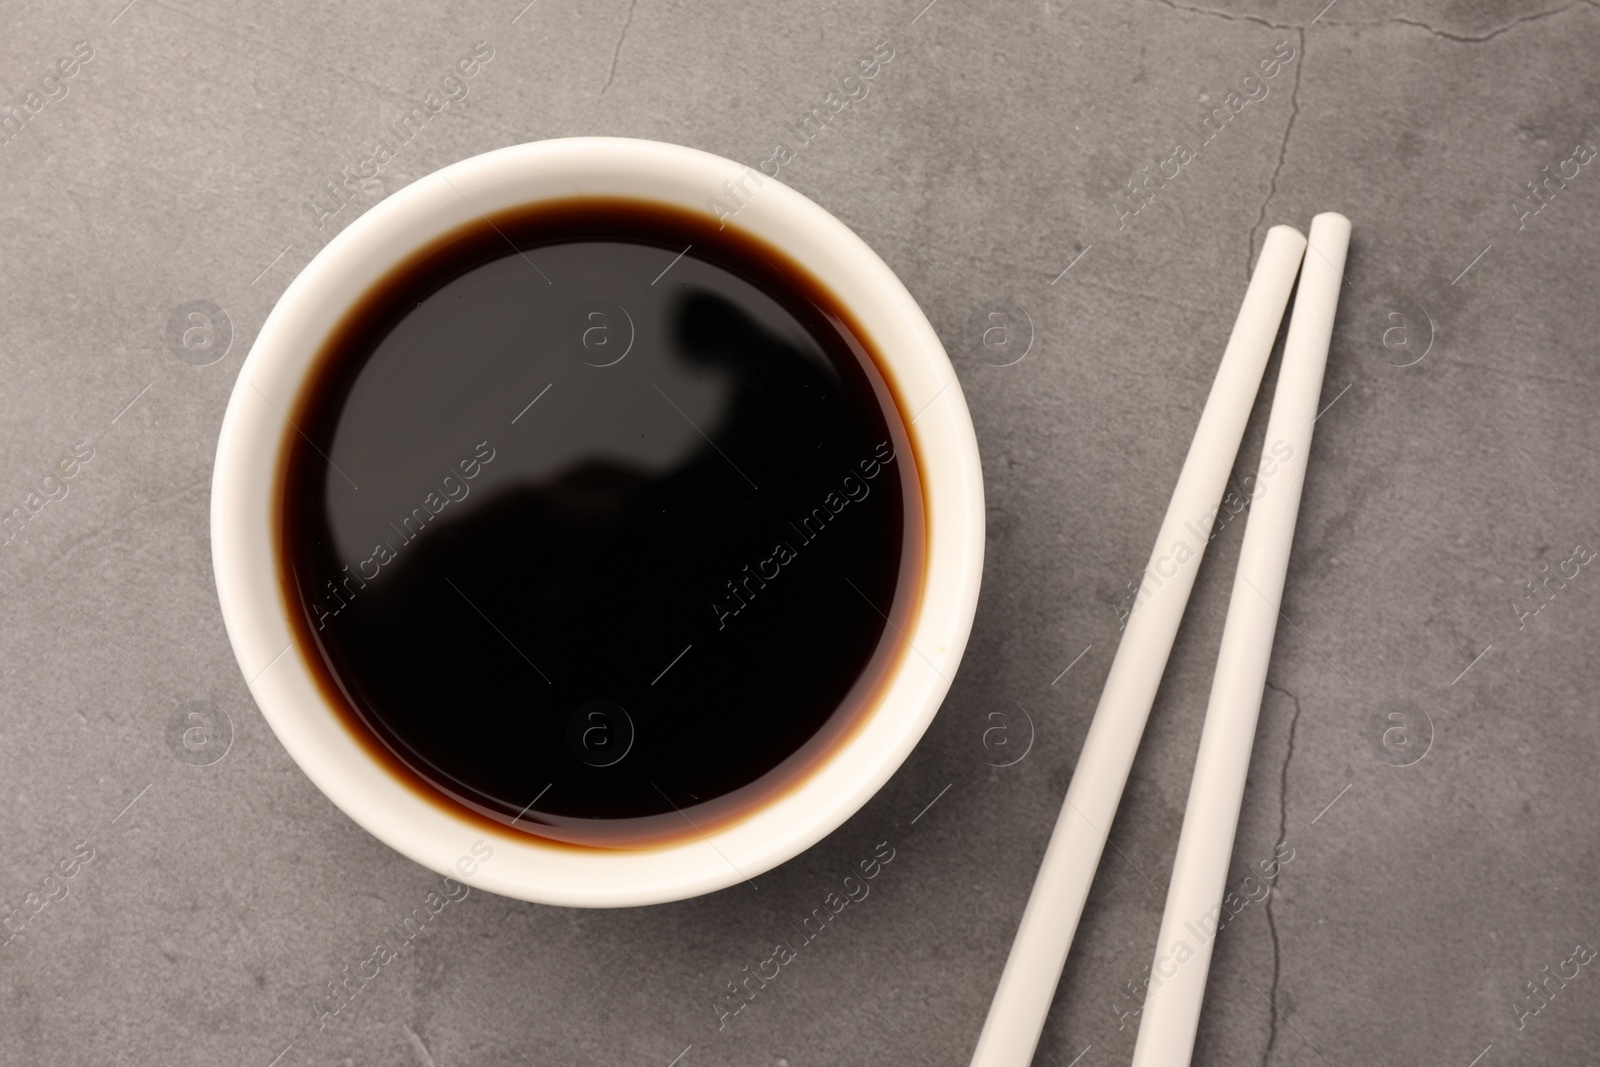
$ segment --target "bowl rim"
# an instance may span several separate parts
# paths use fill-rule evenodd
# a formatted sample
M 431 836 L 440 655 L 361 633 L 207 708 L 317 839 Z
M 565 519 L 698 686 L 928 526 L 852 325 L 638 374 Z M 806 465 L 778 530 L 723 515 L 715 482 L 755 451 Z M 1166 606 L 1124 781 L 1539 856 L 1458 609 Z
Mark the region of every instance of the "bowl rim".
M 760 874 L 804 851 L 860 810 L 903 762 L 938 712 L 967 642 L 976 608 L 984 551 L 984 499 L 975 432 L 954 369 L 932 326 L 897 276 L 859 236 L 808 197 L 745 165 L 686 146 L 628 138 L 585 137 L 541 141 L 502 148 L 457 162 L 407 185 L 367 210 L 321 249 L 278 299 L 241 366 L 220 430 L 212 482 L 211 531 L 214 575 L 230 644 L 256 704 L 291 757 L 326 796 L 365 830 L 426 868 L 497 894 L 555 905 L 605 907 L 660 903 L 713 892 Z M 285 416 L 323 340 L 357 298 L 409 252 L 471 220 L 514 205 L 575 195 L 632 196 L 708 213 L 782 249 L 823 283 L 869 333 L 903 402 L 916 410 L 904 423 L 920 465 L 925 497 L 927 546 L 922 603 L 904 640 L 909 645 L 862 725 L 796 786 L 728 824 L 690 838 L 642 849 L 574 848 L 508 829 L 500 834 L 423 800 L 377 765 L 327 706 L 292 635 L 279 591 L 273 520 L 279 455 L 293 428 Z

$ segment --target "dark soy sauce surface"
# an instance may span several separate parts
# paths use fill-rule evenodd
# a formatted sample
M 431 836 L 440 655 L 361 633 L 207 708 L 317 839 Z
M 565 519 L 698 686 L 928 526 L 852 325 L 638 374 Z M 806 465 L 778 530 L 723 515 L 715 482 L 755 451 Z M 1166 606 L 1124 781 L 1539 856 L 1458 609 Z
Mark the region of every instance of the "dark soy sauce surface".
M 900 410 L 872 352 L 834 298 L 776 250 L 690 213 L 638 202 L 586 198 L 503 213 L 438 241 L 376 285 L 333 333 L 292 414 L 301 432 L 286 437 L 280 539 L 284 586 L 305 656 L 349 727 L 400 779 L 431 799 L 555 841 L 622 848 L 685 838 L 745 813 L 797 782 L 861 723 L 904 651 L 901 639 L 920 598 L 925 537 L 922 490 Z

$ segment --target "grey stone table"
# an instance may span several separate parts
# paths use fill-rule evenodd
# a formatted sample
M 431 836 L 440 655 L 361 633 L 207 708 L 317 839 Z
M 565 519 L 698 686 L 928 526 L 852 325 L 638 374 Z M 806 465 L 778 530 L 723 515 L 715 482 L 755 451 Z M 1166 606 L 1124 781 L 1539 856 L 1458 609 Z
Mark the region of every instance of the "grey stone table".
M 1600 1056 L 1600 850 L 1597 846 L 1600 540 L 1596 268 L 1600 259 L 1600 15 L 1593 4 L 1494 0 L 1212 0 L 1215 11 L 1164 0 L 896 0 L 746 5 L 715 0 L 456 0 L 439 4 L 10 0 L 0 41 L 0 497 L 4 610 L 0 628 L 0 1063 L 33 1065 L 964 1064 L 975 1040 L 1117 640 L 1119 612 L 1145 559 L 1265 229 L 1335 209 L 1356 228 L 1233 867 L 1236 915 L 1219 935 L 1195 1059 L 1203 1064 L 1576 1064 Z M 600 912 L 527 905 L 474 891 L 426 911 L 442 880 L 371 839 L 314 790 L 264 724 L 230 655 L 211 578 L 208 481 L 220 418 L 242 359 L 279 292 L 330 237 L 385 194 L 449 162 L 509 143 L 588 132 L 674 140 L 758 165 L 788 145 L 780 176 L 852 225 L 898 271 L 946 341 L 971 406 L 987 476 L 989 540 L 982 597 L 969 651 L 940 716 L 902 770 L 853 820 L 810 851 L 748 885 L 674 905 Z M 1036 1062 L 1098 1067 L 1130 1056 L 1244 516 L 1226 521 L 1208 553 Z M 719 1022 L 720 996 L 883 841 L 895 852 L 871 889 L 741 1011 Z M 321 1013 L 393 922 L 422 907 L 428 927 L 338 1015 Z M 1266 419 L 1258 405 L 1234 481 L 1245 494 Z M 400 139 L 385 132 L 433 94 L 443 105 Z M 868 82 L 848 81 L 878 46 L 892 56 Z M 491 54 L 471 79 L 445 81 L 474 49 Z

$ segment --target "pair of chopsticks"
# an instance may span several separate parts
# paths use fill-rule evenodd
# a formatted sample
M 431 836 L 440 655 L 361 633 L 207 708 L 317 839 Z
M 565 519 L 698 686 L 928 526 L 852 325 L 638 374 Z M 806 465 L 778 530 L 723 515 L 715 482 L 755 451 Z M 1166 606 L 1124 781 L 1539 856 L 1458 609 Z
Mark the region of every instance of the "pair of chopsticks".
M 1269 487 L 1252 502 L 1235 578 L 1134 1055 L 1133 1067 L 1185 1067 L 1192 1055 L 1214 938 L 1192 945 L 1173 975 L 1156 974 L 1156 965 L 1171 958 L 1187 923 L 1202 923 L 1220 908 L 1275 631 L 1351 228 L 1344 215 L 1323 212 L 1313 219 L 1309 240 L 1291 226 L 1274 226 L 1267 236 L 1159 533 L 976 1049 L 971 1067 L 1025 1067 L 1032 1059 L 1207 542 L 1196 543 L 1188 527 L 1207 533 L 1215 516 L 1297 274 L 1300 279 L 1267 428 L 1262 463 L 1275 465 Z

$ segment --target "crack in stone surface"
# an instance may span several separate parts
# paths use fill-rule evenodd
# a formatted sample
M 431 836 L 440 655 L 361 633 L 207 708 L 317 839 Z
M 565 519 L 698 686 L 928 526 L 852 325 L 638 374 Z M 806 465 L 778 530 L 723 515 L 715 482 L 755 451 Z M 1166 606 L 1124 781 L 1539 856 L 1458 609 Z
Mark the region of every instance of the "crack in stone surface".
M 1252 264 L 1249 257 L 1254 255 L 1256 236 L 1265 223 L 1271 197 L 1275 194 L 1277 181 L 1285 162 L 1289 138 L 1298 115 L 1298 98 L 1306 57 L 1305 30 L 1298 30 L 1299 52 L 1295 70 L 1295 80 L 1291 90 L 1291 111 L 1280 146 L 1276 163 L 1268 182 L 1268 189 L 1260 210 L 1257 221 L 1251 230 L 1247 250 L 1246 279 L 1250 278 Z
M 1233 13 L 1179 4 L 1169 0 L 1151 0 L 1175 10 L 1231 21 L 1242 21 L 1285 30 L 1295 30 L 1301 28 L 1291 25 L 1276 23 L 1258 15 Z
M 1269 889 L 1265 905 L 1265 913 L 1272 941 L 1273 955 L 1272 977 L 1268 993 L 1269 1001 L 1273 1008 L 1270 1018 L 1268 1041 L 1263 1053 L 1262 1067 L 1267 1067 L 1276 1042 L 1278 1032 L 1276 1002 L 1281 970 L 1281 945 L 1273 908 L 1275 889 Z M 1294 755 L 1295 738 L 1301 711 L 1300 699 L 1288 690 L 1267 680 L 1266 687 L 1290 699 L 1294 705 L 1284 759 L 1280 768 L 1279 825 L 1276 844 L 1281 844 L 1286 840 L 1287 826 L 1287 796 L 1289 767 Z
M 614 49 L 607 78 L 599 94 L 604 95 L 614 78 L 621 49 L 633 19 L 638 0 L 631 0 L 629 8 L 620 34 Z
M 1370 27 L 1397 24 L 1424 30 L 1437 37 L 1459 43 L 1483 43 L 1508 34 L 1511 28 L 1526 23 L 1546 19 L 1580 6 L 1592 6 L 1592 0 L 1574 0 L 1560 7 L 1534 13 L 1511 20 L 1503 25 L 1491 24 L 1491 31 L 1482 35 L 1459 34 L 1439 29 L 1423 21 L 1400 16 L 1377 21 L 1329 21 L 1327 25 L 1350 27 Z
M 1600 0 L 1573 0 L 1562 6 L 1515 18 L 1503 25 L 1492 24 L 1490 32 L 1480 35 L 1473 35 L 1442 30 L 1424 21 L 1403 16 L 1394 16 L 1386 19 L 1363 21 L 1327 20 L 1321 24 L 1332 27 L 1365 28 L 1396 24 L 1421 29 L 1432 35 L 1458 43 L 1484 43 L 1507 34 L 1512 27 L 1549 18 L 1577 7 L 1600 7 Z M 1309 27 L 1275 22 L 1260 15 L 1231 12 L 1177 3 L 1173 0 L 1149 0 L 1177 11 L 1234 22 L 1246 22 L 1282 30 L 1303 32 Z

